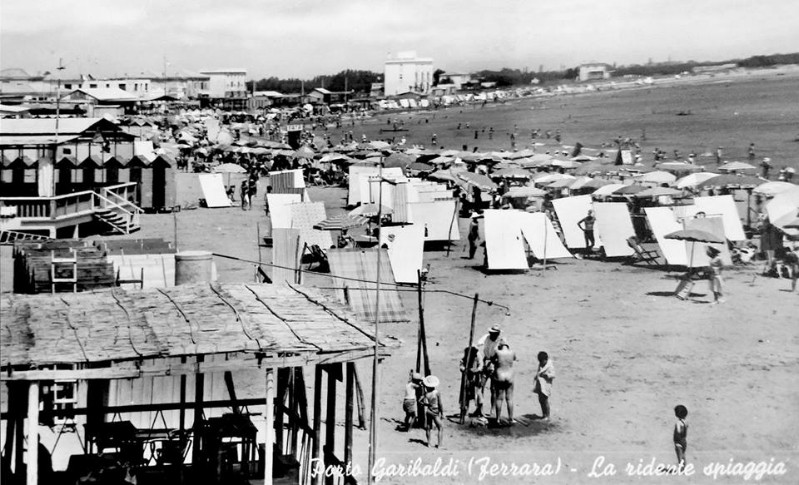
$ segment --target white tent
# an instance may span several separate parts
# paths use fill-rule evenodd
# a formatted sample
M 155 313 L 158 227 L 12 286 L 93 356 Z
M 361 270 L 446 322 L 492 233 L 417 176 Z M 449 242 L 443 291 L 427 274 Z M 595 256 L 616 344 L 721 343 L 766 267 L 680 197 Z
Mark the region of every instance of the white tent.
M 630 256 L 634 254 L 634 250 L 627 243 L 627 239 L 635 234 L 628 208 L 626 203 L 593 203 L 596 219 L 595 230 L 597 241 L 604 249 L 605 255 L 609 257 L 613 257 Z
M 568 251 L 559 238 L 552 223 L 546 215 L 541 212 L 535 213 L 519 212 L 518 217 L 521 231 L 533 254 L 536 258 L 541 260 L 546 259 L 571 258 L 572 254 Z
M 734 200 L 731 195 L 723 195 L 721 196 L 699 197 L 694 198 L 694 205 L 697 212 L 702 211 L 709 217 L 716 216 L 722 216 L 724 223 L 724 236 L 731 241 L 742 241 L 746 239 L 738 211 Z
M 484 215 L 484 228 L 487 259 L 487 266 L 489 270 L 529 269 L 522 238 L 520 212 L 513 210 L 485 210 Z
M 683 225 L 678 222 L 672 209 L 668 207 L 648 207 L 644 209 L 648 219 L 650 227 L 657 241 L 664 258 L 669 265 L 688 265 L 688 256 L 686 242 L 681 240 L 669 239 L 664 238 L 668 234 L 683 229 Z
M 292 228 L 292 213 L 290 207 L 293 204 L 300 203 L 301 199 L 301 194 L 266 194 L 272 228 Z
M 408 204 L 408 219 L 414 224 L 418 225 L 423 228 L 425 236 L 425 241 L 452 241 L 460 239 L 458 224 L 457 209 L 457 201 L 454 199 L 445 199 L 432 202 L 413 202 Z
M 230 207 L 232 204 L 226 193 L 222 174 L 200 174 L 199 179 L 207 207 L 211 208 Z
M 552 200 L 567 246 L 573 249 L 586 247 L 583 231 L 578 226 L 578 222 L 587 216 L 588 211 L 591 210 L 592 201 L 590 195 L 576 196 L 556 199 Z
M 384 226 L 381 231 L 380 238 L 380 246 L 387 245 L 389 258 L 396 282 L 401 283 L 418 283 L 418 277 L 417 272 L 423 268 L 424 234 L 424 227 L 417 225 L 404 225 L 402 226 Z

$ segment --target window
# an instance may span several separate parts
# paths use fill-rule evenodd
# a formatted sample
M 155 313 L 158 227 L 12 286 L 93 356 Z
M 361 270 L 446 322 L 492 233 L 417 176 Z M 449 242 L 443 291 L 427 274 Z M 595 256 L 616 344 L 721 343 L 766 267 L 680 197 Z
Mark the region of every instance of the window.
M 55 412 L 62 411 L 67 411 L 75 409 L 77 405 L 77 381 L 56 381 L 53 386 L 53 409 Z M 57 423 L 62 423 L 67 419 L 63 417 L 58 417 L 53 420 Z
M 62 150 L 62 154 L 65 155 L 71 155 L 72 153 L 72 149 L 70 148 L 63 148 Z
M 83 170 L 79 168 L 76 168 L 71 170 L 72 174 L 71 181 L 73 183 L 83 183 L 84 178 L 83 177 Z
M 72 84 L 70 83 L 65 83 L 64 85 L 65 89 L 72 89 Z
M 110 88 L 110 84 L 108 83 L 107 82 L 105 87 L 107 88 Z
M 90 83 L 89 86 L 90 90 L 92 88 L 97 88 L 97 84 L 95 83 Z
M 119 89 L 124 90 L 126 90 L 126 84 L 122 83 L 123 84 L 119 84 Z
M 24 169 L 24 183 L 28 184 L 31 183 L 36 183 L 37 179 L 37 169 L 33 168 L 35 169 Z

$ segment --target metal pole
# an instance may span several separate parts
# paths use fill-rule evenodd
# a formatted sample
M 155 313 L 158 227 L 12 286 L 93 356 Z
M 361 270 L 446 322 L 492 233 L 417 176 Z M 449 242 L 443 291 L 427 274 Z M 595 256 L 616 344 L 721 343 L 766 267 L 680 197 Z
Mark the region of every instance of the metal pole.
M 378 394 L 378 384 L 379 380 L 378 375 L 379 321 L 380 280 L 381 258 L 381 252 L 380 237 L 382 233 L 382 169 L 383 161 L 381 160 L 378 176 L 379 178 L 378 217 L 377 226 L 377 257 L 376 280 L 374 345 L 371 413 L 370 432 L 370 443 L 368 460 L 367 481 L 369 485 L 373 483 L 372 470 L 376 459 L 378 410 L 377 406 Z
M 477 306 L 479 299 L 479 294 L 475 293 L 471 318 L 469 342 L 464 358 L 464 370 L 462 374 L 461 387 L 461 397 L 462 395 L 461 407 L 460 424 L 465 423 L 465 416 L 468 409 L 467 391 L 466 387 L 467 385 L 466 380 L 469 370 L 475 364 L 470 361 L 471 353 L 471 349 L 473 345 L 473 341 L 476 319 Z

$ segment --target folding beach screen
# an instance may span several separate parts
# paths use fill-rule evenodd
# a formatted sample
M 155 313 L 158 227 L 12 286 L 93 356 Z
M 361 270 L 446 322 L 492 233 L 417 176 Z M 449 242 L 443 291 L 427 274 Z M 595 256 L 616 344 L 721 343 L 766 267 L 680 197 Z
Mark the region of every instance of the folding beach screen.
M 291 213 L 290 205 L 300 203 L 301 199 L 300 194 L 276 194 L 270 193 L 266 196 L 269 210 L 272 228 L 291 228 Z
M 391 265 L 396 282 L 414 284 L 418 282 L 417 271 L 421 270 L 423 266 L 424 236 L 424 227 L 417 225 L 404 225 L 402 226 L 383 226 L 380 235 L 380 246 L 385 245 L 388 249 L 388 253 Z
M 369 178 L 377 177 L 380 173 L 379 167 L 350 165 L 349 169 L 348 190 L 348 206 L 352 206 L 374 202 L 371 199 Z M 397 167 L 382 169 L 382 177 L 389 179 L 397 179 L 403 177 L 402 169 Z M 387 205 L 384 201 L 384 205 Z
M 635 235 L 635 231 L 633 227 L 628 208 L 626 203 L 594 203 L 594 208 L 596 220 L 595 225 L 595 234 L 607 257 L 620 257 L 633 255 L 634 251 L 627 243 L 628 238 Z
M 592 200 L 590 195 L 579 196 L 554 199 L 552 202 L 558 218 L 567 246 L 573 249 L 586 248 L 583 231 L 578 226 L 579 221 L 584 218 L 592 207 Z
M 452 241 L 460 239 L 458 224 L 457 209 L 457 203 L 456 199 L 449 199 L 447 200 L 439 200 L 432 202 L 414 202 L 408 204 L 409 218 L 413 224 L 424 228 L 425 241 Z
M 231 203 L 226 193 L 222 174 L 199 174 L 199 180 L 207 206 L 208 208 L 230 207 Z
M 305 188 L 302 170 L 296 169 L 292 170 L 270 172 L 270 185 L 272 188 L 272 193 L 280 194 L 285 193 L 291 193 L 294 191 L 288 189 L 296 189 Z
M 644 209 L 648 219 L 650 227 L 658 243 L 661 253 L 666 261 L 669 265 L 688 266 L 688 260 L 687 243 L 684 241 L 664 238 L 668 234 L 683 229 L 682 224 L 677 221 L 674 211 L 668 207 L 648 207 Z
M 300 237 L 300 230 L 289 228 L 273 228 L 272 234 L 273 242 L 272 256 L 274 266 L 272 272 L 272 279 L 273 283 L 278 284 L 287 282 L 292 283 L 297 283 L 298 270 L 300 263 L 301 252 Z
M 327 218 L 325 207 L 323 202 L 303 202 L 288 205 L 291 215 L 291 227 L 300 231 L 301 239 L 301 245 L 318 245 L 321 249 L 325 250 L 333 246 L 331 232 L 313 229 L 313 226 Z
M 394 188 L 392 206 L 394 212 L 392 214 L 392 221 L 395 223 L 404 223 L 409 222 L 408 205 L 409 190 L 410 186 L 406 181 L 402 183 L 398 183 Z
M 739 213 L 732 195 L 723 195 L 721 196 L 698 197 L 694 198 L 694 206 L 697 211 L 704 211 L 707 217 L 722 216 L 724 223 L 724 234 L 726 238 L 732 241 L 741 241 L 746 240 Z
M 528 269 L 528 263 L 522 238 L 520 212 L 511 210 L 484 210 L 484 228 L 488 270 L 509 270 Z
M 352 278 L 347 280 L 334 279 L 335 287 L 347 287 L 347 291 L 341 290 L 337 291 L 339 299 L 350 307 L 358 317 L 373 322 L 375 318 L 375 307 L 377 271 L 377 250 L 382 251 L 380 271 L 381 290 L 379 302 L 378 316 L 380 322 L 405 322 L 409 321 L 398 292 L 394 285 L 395 281 L 391 266 L 390 259 L 385 249 L 372 248 L 368 249 L 332 249 L 327 252 L 331 275 Z
M 546 259 L 571 258 L 572 254 L 568 251 L 561 241 L 556 232 L 552 223 L 544 213 L 535 213 L 519 212 L 517 216 L 520 224 L 520 229 L 532 252 L 536 258 L 541 260 Z

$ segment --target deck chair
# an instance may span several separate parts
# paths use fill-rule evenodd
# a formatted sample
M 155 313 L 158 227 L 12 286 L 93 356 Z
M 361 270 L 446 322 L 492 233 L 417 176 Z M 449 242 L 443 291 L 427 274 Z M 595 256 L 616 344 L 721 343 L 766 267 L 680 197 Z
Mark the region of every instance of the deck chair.
M 329 272 L 329 262 L 326 253 L 317 245 L 309 245 L 306 243 L 302 251 L 301 262 L 309 264 L 307 270 L 311 270 L 315 263 L 316 267 L 312 271 L 321 272 Z
M 628 245 L 634 250 L 635 254 L 633 263 L 640 262 L 645 262 L 649 265 L 658 265 L 657 260 L 659 256 L 658 252 L 654 250 L 645 250 L 636 236 L 632 236 L 627 239 Z

